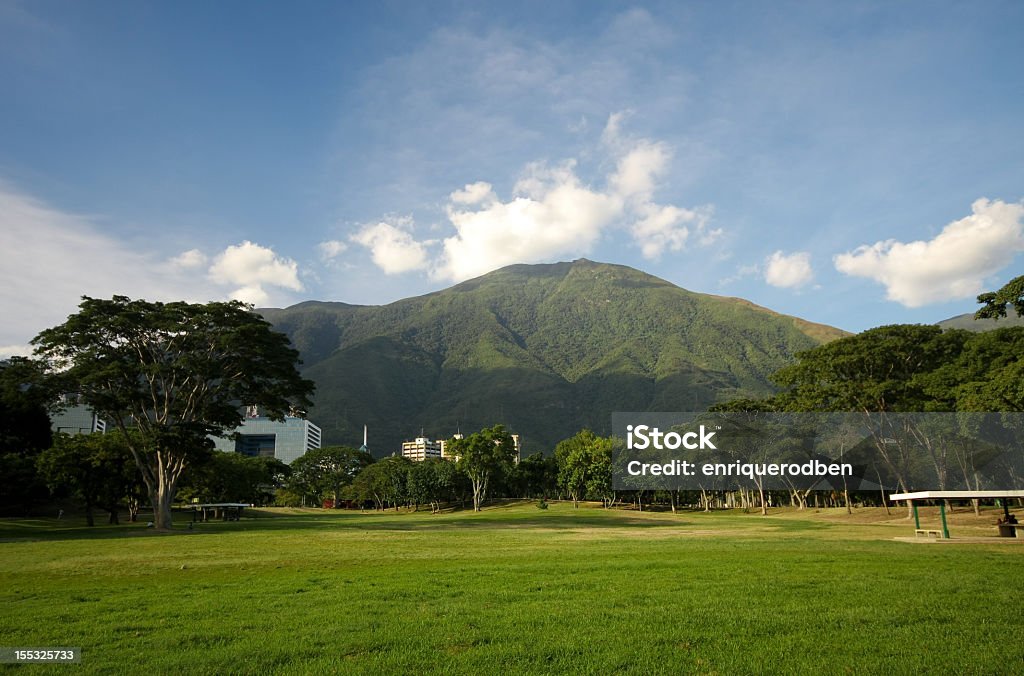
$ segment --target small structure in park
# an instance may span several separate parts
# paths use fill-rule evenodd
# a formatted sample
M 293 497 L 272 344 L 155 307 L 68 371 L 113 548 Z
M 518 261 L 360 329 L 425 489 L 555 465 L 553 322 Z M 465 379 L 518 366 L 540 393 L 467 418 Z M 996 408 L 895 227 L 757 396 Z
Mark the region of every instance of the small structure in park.
M 968 490 L 966 491 L 925 491 L 893 494 L 889 496 L 893 502 L 905 501 L 911 505 L 915 522 L 915 535 L 946 539 L 950 539 L 945 507 L 945 500 L 971 500 L 992 499 L 1001 500 L 1005 517 L 1000 523 L 1000 536 L 1020 537 L 1019 531 L 1020 527 L 1016 525 L 1016 520 L 1009 512 L 1008 499 L 1024 499 L 1024 490 Z M 937 501 L 940 508 L 941 530 L 921 529 L 918 507 L 918 503 Z
M 254 506 L 249 503 L 206 503 L 204 504 L 192 504 L 193 514 L 193 522 L 199 520 L 206 522 L 210 520 L 211 516 L 214 520 L 219 519 L 226 521 L 238 521 L 244 508 Z

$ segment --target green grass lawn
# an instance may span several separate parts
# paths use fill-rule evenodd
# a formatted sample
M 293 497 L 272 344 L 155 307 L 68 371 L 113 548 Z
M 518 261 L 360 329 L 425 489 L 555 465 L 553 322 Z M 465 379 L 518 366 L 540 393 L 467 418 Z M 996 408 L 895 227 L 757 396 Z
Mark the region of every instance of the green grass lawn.
M 195 531 L 164 535 L 135 526 L 84 528 L 53 521 L 0 520 L 0 646 L 81 646 L 82 665 L 36 668 L 96 673 L 610 673 L 1007 673 L 1024 671 L 1024 597 L 1020 575 L 1024 546 L 992 544 L 912 545 L 890 539 L 912 533 L 912 525 L 861 523 L 804 512 L 765 517 L 737 512 L 665 514 L 555 504 L 544 512 L 531 505 L 495 507 L 478 514 L 307 512 L 199 525 Z

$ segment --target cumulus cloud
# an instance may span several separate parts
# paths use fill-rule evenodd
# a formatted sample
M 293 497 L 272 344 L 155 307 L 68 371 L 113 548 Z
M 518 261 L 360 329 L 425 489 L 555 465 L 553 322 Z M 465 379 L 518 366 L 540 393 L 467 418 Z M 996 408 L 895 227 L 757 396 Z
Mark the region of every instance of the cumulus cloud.
M 1010 264 L 1016 255 L 1024 249 L 1024 203 L 1007 203 L 982 198 L 973 202 L 971 215 L 948 224 L 932 240 L 921 240 L 905 243 L 890 239 L 861 247 L 834 257 L 835 268 L 844 274 L 871 279 L 885 285 L 887 298 L 909 307 L 919 307 L 928 304 L 973 297 L 985 289 L 985 279 Z
M 330 240 L 319 243 L 317 247 L 321 260 L 326 261 L 331 261 L 347 249 L 347 244 L 339 240 Z
M 607 232 L 616 228 L 627 232 L 645 257 L 656 260 L 666 252 L 678 252 L 693 243 L 706 247 L 722 233 L 709 227 L 713 211 L 710 206 L 687 208 L 653 201 L 659 182 L 670 162 L 671 153 L 667 145 L 649 140 L 624 137 L 621 128 L 626 113 L 611 114 L 601 136 L 601 149 L 613 167 L 604 178 L 604 187 L 589 186 L 579 176 L 575 159 L 552 165 L 540 162 L 526 165 L 508 200 L 501 200 L 491 184 L 480 180 L 450 193 L 446 214 L 454 233 L 440 240 L 441 249 L 430 271 L 433 278 L 458 281 L 513 263 L 533 263 L 561 256 L 586 255 Z M 427 248 L 433 243 L 415 241 L 407 221 L 399 226 L 384 222 L 366 226 L 351 239 L 371 250 L 375 261 L 388 275 L 428 267 Z
M 191 249 L 180 254 L 170 260 L 171 265 L 175 267 L 187 270 L 205 267 L 208 261 L 208 257 L 198 249 Z
M 395 224 L 382 221 L 375 224 L 366 225 L 352 237 L 353 241 L 370 249 L 373 261 L 387 274 L 397 274 L 426 268 L 428 260 L 426 244 L 416 241 L 407 229 L 407 221 L 400 220 Z
M 714 210 L 709 206 L 688 209 L 667 205 L 644 204 L 638 210 L 643 216 L 632 225 L 631 231 L 645 258 L 658 260 L 665 251 L 682 251 L 690 239 L 691 234 L 695 234 L 699 246 L 707 246 L 716 240 L 722 233 L 722 229 L 710 229 L 708 225 Z
M 520 262 L 535 262 L 548 257 L 589 251 L 602 232 L 622 211 L 622 201 L 615 196 L 601 193 L 583 186 L 575 174 L 571 162 L 553 168 L 537 165 L 530 166 L 527 173 L 516 185 L 514 198 L 507 202 L 495 200 L 477 209 L 464 209 L 455 204 L 449 206 L 448 217 L 457 232 L 443 240 L 442 264 L 434 271 L 434 276 L 455 281 L 475 276 L 505 265 Z
M 618 160 L 615 171 L 609 178 L 609 188 L 615 193 L 636 201 L 645 202 L 650 200 L 655 188 L 655 180 L 663 171 L 669 161 L 670 153 L 663 144 L 641 140 Z
M 491 184 L 483 181 L 467 185 L 461 190 L 454 191 L 450 195 L 451 203 L 465 205 L 471 205 L 494 201 L 496 198 Z
M 811 282 L 814 276 L 810 261 L 810 252 L 797 252 L 786 254 L 780 250 L 767 257 L 764 263 L 764 281 L 770 285 L 781 288 L 799 288 Z
M 274 286 L 301 292 L 303 287 L 298 278 L 298 267 L 296 262 L 287 258 L 279 257 L 273 250 L 245 240 L 240 244 L 227 247 L 222 253 L 217 256 L 209 270 L 209 277 L 214 282 L 238 287 L 231 294 L 231 298 L 258 305 L 266 303 L 271 298 L 264 287 Z

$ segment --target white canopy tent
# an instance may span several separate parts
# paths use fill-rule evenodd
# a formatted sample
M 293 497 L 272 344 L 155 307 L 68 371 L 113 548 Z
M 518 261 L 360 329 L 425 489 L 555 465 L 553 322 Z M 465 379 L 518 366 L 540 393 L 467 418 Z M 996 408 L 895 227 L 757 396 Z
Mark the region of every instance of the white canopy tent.
M 917 508 L 917 503 L 923 501 L 939 501 L 943 538 L 947 539 L 950 537 L 945 512 L 945 500 L 1001 499 L 1007 520 L 1010 516 L 1007 499 L 1019 498 L 1024 500 L 1024 490 L 1015 490 L 941 491 L 926 491 L 890 494 L 890 500 L 895 502 L 906 501 L 912 506 L 917 532 L 921 531 Z

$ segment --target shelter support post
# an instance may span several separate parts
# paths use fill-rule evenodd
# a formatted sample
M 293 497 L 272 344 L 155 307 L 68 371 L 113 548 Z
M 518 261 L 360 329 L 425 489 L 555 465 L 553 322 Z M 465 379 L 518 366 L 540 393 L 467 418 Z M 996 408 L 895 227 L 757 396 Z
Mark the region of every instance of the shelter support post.
M 945 505 L 945 501 L 939 501 L 940 513 L 942 525 L 943 539 L 949 539 L 950 537 L 947 523 Z
M 920 529 L 920 523 L 918 509 L 917 505 L 915 501 L 910 501 L 912 508 L 914 518 L 915 522 L 915 529 Z

